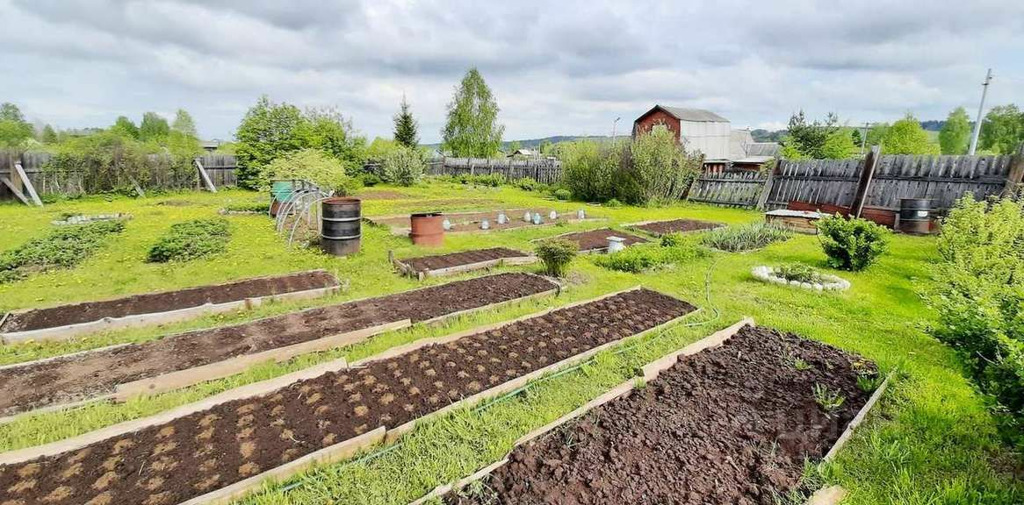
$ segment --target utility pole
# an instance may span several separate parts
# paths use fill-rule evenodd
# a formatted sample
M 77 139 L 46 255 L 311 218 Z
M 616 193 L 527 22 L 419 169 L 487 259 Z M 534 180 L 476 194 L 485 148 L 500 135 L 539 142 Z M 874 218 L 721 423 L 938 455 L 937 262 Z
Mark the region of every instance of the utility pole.
M 616 130 L 617 122 L 622 118 L 620 117 L 616 117 L 613 122 L 612 135 L 612 140 L 614 143 L 616 135 Z
M 863 134 L 861 137 L 862 141 L 860 153 L 862 155 L 864 154 L 866 143 L 866 138 L 868 130 L 869 124 L 870 123 L 866 122 L 865 121 L 863 130 Z
M 982 117 L 988 87 L 992 79 L 992 71 L 989 67 L 984 83 L 983 81 L 983 91 L 978 111 L 970 145 L 968 155 L 974 155 L 975 153 L 979 137 L 981 127 Z

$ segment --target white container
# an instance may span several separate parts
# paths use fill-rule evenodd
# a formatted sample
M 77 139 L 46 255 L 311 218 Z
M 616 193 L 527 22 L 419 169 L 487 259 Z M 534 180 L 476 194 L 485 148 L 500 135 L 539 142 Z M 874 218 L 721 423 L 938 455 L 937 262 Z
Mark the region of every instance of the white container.
M 609 254 L 624 250 L 626 246 L 624 245 L 625 240 L 624 238 L 613 236 L 609 236 L 611 237 L 607 237 L 608 243 L 608 252 Z
M 447 218 L 443 220 L 442 225 L 443 229 L 446 231 L 450 231 L 452 227 L 452 224 L 449 219 L 448 220 Z
M 525 212 L 523 217 L 523 221 L 528 223 L 531 222 L 532 216 L 530 212 L 528 211 L 526 212 Z
M 508 219 L 504 212 L 500 212 L 498 216 L 497 217 L 497 223 L 503 225 L 507 223 Z
M 488 230 L 490 227 L 489 222 L 486 218 L 481 221 L 480 228 L 483 230 Z
M 581 209 L 577 211 L 577 219 L 581 220 L 585 219 L 585 210 L 583 209 Z
M 558 215 L 556 211 L 552 210 L 549 215 L 549 218 L 552 220 L 556 220 L 558 217 Z

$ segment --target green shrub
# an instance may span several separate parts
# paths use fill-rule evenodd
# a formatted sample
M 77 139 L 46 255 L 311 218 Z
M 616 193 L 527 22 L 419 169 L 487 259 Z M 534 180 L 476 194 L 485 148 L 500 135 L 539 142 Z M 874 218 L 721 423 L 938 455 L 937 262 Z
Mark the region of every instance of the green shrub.
M 614 145 L 588 140 L 574 141 L 559 144 L 559 157 L 562 164 L 562 183 L 578 200 L 593 202 L 604 201 L 615 196 L 614 175 L 618 169 L 623 150 Z
M 125 222 L 118 220 L 109 221 L 98 221 L 80 225 L 66 225 L 58 227 L 43 237 L 30 240 L 17 248 L 0 253 L 0 284 L 23 279 L 33 272 L 40 272 L 57 268 L 72 268 L 90 256 L 104 244 L 109 235 L 120 233 L 124 230 Z
M 838 215 L 819 220 L 816 225 L 818 229 L 820 242 L 825 253 L 828 257 L 828 262 L 831 267 L 844 270 L 859 271 L 871 265 L 881 255 L 886 251 L 889 232 L 886 228 L 867 220 L 858 218 L 848 219 Z
M 147 261 L 152 262 L 188 261 L 224 252 L 230 239 L 230 226 L 227 220 L 220 218 L 200 219 L 173 224 L 170 229 L 149 251 Z
M 573 259 L 578 253 L 578 244 L 568 240 L 560 238 L 552 238 L 541 242 L 535 247 L 536 254 L 544 263 L 546 273 L 556 277 L 564 277 L 568 270 L 569 265 Z
M 662 247 L 676 247 L 684 244 L 686 240 L 683 234 L 678 232 L 664 234 L 661 238 L 660 243 Z
M 250 202 L 244 202 L 242 203 L 231 203 L 224 206 L 224 211 L 230 213 L 255 213 L 257 214 L 262 213 L 264 214 L 269 213 L 270 208 L 270 204 L 265 202 L 260 203 Z
M 375 186 L 383 182 L 380 177 L 372 173 L 363 173 L 359 178 L 363 186 L 368 187 Z
M 527 191 L 534 191 L 537 187 L 538 183 L 533 179 L 529 177 L 525 177 L 517 180 L 514 184 L 520 189 Z
M 347 175 L 345 165 L 337 159 L 317 149 L 304 149 L 289 153 L 277 158 L 265 167 L 264 173 L 267 178 L 264 182 L 263 191 L 269 190 L 271 180 L 303 180 L 314 184 L 321 189 L 329 193 L 346 194 L 352 191 L 357 182 Z
M 687 242 L 676 246 L 664 247 L 649 244 L 645 245 L 635 245 L 615 253 L 594 257 L 594 263 L 607 269 L 635 273 L 639 273 L 672 264 L 682 263 L 700 257 L 705 253 L 692 242 Z
M 786 229 L 767 223 L 760 222 L 746 225 L 725 227 L 707 231 L 702 236 L 702 243 L 706 246 L 725 251 L 732 252 L 746 251 L 761 248 L 775 242 L 788 240 L 791 235 Z
M 928 303 L 938 311 L 938 323 L 931 331 L 939 340 L 958 350 L 981 389 L 995 398 L 1005 411 L 1010 413 L 1020 422 L 1024 417 L 1024 296 L 1024 202 L 1009 200 L 977 201 L 969 194 L 960 199 L 944 221 L 938 243 L 940 261 L 934 266 L 933 277 L 938 281 L 928 293 Z
M 419 150 L 406 147 L 401 147 L 388 154 L 382 163 L 383 181 L 402 186 L 412 186 L 422 177 L 426 169 L 422 154 Z
M 556 190 L 552 193 L 555 198 L 559 200 L 566 201 L 572 199 L 572 191 L 562 188 Z
M 789 281 L 794 281 L 802 283 L 822 283 L 824 279 L 821 273 L 812 267 L 803 264 L 795 263 L 780 266 L 773 269 L 775 275 Z
M 605 203 L 605 206 L 612 208 L 617 208 L 622 206 L 622 202 L 615 198 L 612 198 Z
M 650 132 L 638 135 L 630 145 L 623 171 L 616 181 L 619 198 L 633 204 L 643 205 L 667 203 L 679 200 L 689 187 L 702 168 L 703 157 L 699 153 L 689 154 L 677 141 L 672 131 L 667 128 L 655 126 Z

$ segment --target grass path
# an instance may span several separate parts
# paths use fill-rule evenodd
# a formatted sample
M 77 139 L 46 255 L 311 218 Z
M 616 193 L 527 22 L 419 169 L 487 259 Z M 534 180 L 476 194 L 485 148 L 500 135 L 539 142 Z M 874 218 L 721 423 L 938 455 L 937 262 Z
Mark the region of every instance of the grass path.
M 801 261 L 824 268 L 824 258 L 814 237 L 800 236 L 749 254 L 718 254 L 641 276 L 607 271 L 580 257 L 573 266 L 575 285 L 555 302 L 561 305 L 641 283 L 705 307 L 705 278 L 711 270 L 711 303 L 722 315 L 701 326 L 679 327 L 662 335 L 646 337 L 621 354 L 604 353 L 587 366 L 543 383 L 480 412 L 464 411 L 422 428 L 399 445 L 372 459 L 311 471 L 294 483 L 270 486 L 248 503 L 405 503 L 437 485 L 465 475 L 503 455 L 517 437 L 560 416 L 633 375 L 639 366 L 750 314 L 756 321 L 854 351 L 897 373 L 897 380 L 868 422 L 823 476 L 850 489 L 852 504 L 1024 503 L 1024 487 L 1004 470 L 1020 459 L 1000 445 L 995 425 L 982 400 L 963 377 L 955 354 L 924 333 L 931 316 L 917 294 L 929 281 L 928 264 L 936 253 L 933 239 L 895 236 L 890 253 L 864 274 L 841 274 L 854 283 L 850 292 L 823 294 L 754 282 L 749 270 L 755 265 Z M 141 262 L 149 245 L 174 222 L 213 215 L 226 201 L 255 201 L 260 197 L 235 190 L 218 194 L 183 194 L 143 200 L 93 199 L 57 204 L 41 210 L 0 204 L 0 252 L 47 231 L 48 222 L 63 212 L 129 212 L 135 216 L 123 236 L 77 269 L 43 274 L 15 284 L 0 285 L 0 311 L 13 309 L 226 281 L 243 277 L 325 267 L 350 283 L 348 291 L 326 300 L 270 305 L 251 312 L 213 316 L 163 329 L 121 331 L 60 344 L 27 344 L 0 348 L 0 363 L 17 362 L 120 342 L 152 339 L 168 332 L 251 319 L 306 306 L 409 289 L 419 285 L 392 273 L 385 256 L 389 248 L 404 256 L 424 253 L 383 229 L 366 227 L 362 254 L 350 259 L 328 258 L 311 251 L 288 250 L 274 234 L 264 217 L 230 216 L 235 230 L 228 254 L 184 265 L 149 265 Z M 60 439 L 125 420 L 155 413 L 246 383 L 271 377 L 343 355 L 356 360 L 402 343 L 514 317 L 545 308 L 548 302 L 534 302 L 465 318 L 446 328 L 419 328 L 387 334 L 354 347 L 308 356 L 283 364 L 267 364 L 231 378 L 120 405 L 98 404 L 80 410 L 22 418 L 0 428 L 0 450 Z M 397 190 L 419 198 L 364 202 L 364 215 L 393 214 L 446 202 L 452 208 L 473 208 L 473 201 L 502 201 L 506 207 L 549 206 L 568 211 L 580 208 L 580 204 L 549 201 L 519 190 L 435 185 Z M 683 204 L 657 209 L 587 207 L 592 214 L 609 217 L 616 223 L 667 218 L 688 217 L 736 223 L 761 219 L 755 212 Z M 604 225 L 589 224 L 448 237 L 444 251 L 500 246 L 529 249 L 529 239 Z M 157 205 L 169 200 L 191 205 Z M 697 317 L 707 319 L 714 313 L 707 309 Z M 489 202 L 480 208 L 501 207 Z

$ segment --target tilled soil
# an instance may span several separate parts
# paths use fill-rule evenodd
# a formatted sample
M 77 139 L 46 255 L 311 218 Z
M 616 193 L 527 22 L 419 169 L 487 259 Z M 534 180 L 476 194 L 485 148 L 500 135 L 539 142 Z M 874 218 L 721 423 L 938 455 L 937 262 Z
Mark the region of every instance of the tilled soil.
M 693 305 L 652 291 L 636 290 L 513 323 L 507 326 L 420 349 L 355 368 L 296 383 L 263 396 L 225 403 L 174 421 L 96 443 L 81 450 L 0 468 L 0 503 L 105 504 L 173 504 L 214 490 L 382 426 L 393 428 L 440 409 L 463 398 L 606 343 L 624 338 L 693 311 Z
M 775 497 L 798 487 L 805 459 L 817 460 L 824 456 L 870 395 L 856 386 L 857 372 L 875 374 L 874 367 L 838 349 L 766 328 L 746 327 L 722 347 L 686 357 L 644 388 L 595 409 L 582 418 L 512 451 L 508 462 L 485 479 L 484 491 L 471 497 L 466 490 L 446 497 L 446 504 L 527 504 L 554 503 L 574 505 L 619 503 L 656 504 L 776 504 Z M 842 406 L 827 416 L 811 391 L 815 385 L 823 385 L 845 397 Z M 803 360 L 810 368 L 798 370 L 795 359 Z
M 443 216 L 451 222 L 452 226 L 448 233 L 481 231 L 480 224 L 485 218 L 488 222 L 490 230 L 501 230 L 535 226 L 532 222 L 523 221 L 523 214 L 528 210 L 532 213 L 539 213 L 542 217 L 543 225 L 575 218 L 577 214 L 573 213 L 558 214 L 557 220 L 552 220 L 548 217 L 552 209 L 505 209 L 505 213 L 508 221 L 501 225 L 497 221 L 500 210 L 487 211 L 459 212 L 444 212 Z M 410 217 L 406 216 L 386 218 L 369 218 L 376 224 L 389 226 L 395 229 L 409 229 L 411 225 Z
M 579 245 L 580 251 L 598 251 L 608 249 L 608 236 L 617 236 L 625 239 L 624 245 L 628 246 L 648 241 L 639 236 L 608 228 L 568 234 L 558 237 L 559 238 L 575 242 Z
M 147 342 L 7 368 L 0 368 L 0 415 L 9 415 L 36 408 L 72 402 L 113 392 L 117 385 L 225 360 L 237 356 L 250 354 L 407 319 L 418 322 L 452 313 L 516 299 L 555 289 L 555 284 L 538 276 L 508 273 L 455 282 L 408 292 L 286 314 L 238 325 L 189 332 Z
M 112 300 L 77 303 L 11 314 L 0 328 L 0 332 L 26 331 L 95 321 L 108 317 L 116 318 L 134 315 L 156 313 L 201 306 L 208 303 L 219 304 L 253 298 L 338 286 L 338 281 L 334 276 L 324 271 L 310 271 L 280 276 L 256 278 L 226 284 L 198 287 L 174 291 L 131 296 Z
M 424 272 L 478 263 L 506 258 L 524 258 L 529 256 L 525 253 L 504 247 L 465 251 L 440 255 L 426 256 L 399 260 L 416 272 Z
M 694 231 L 708 230 L 725 226 L 723 223 L 686 219 L 679 219 L 675 220 L 652 222 L 634 227 L 638 229 L 652 234 L 658 236 L 671 233 L 682 233 Z

